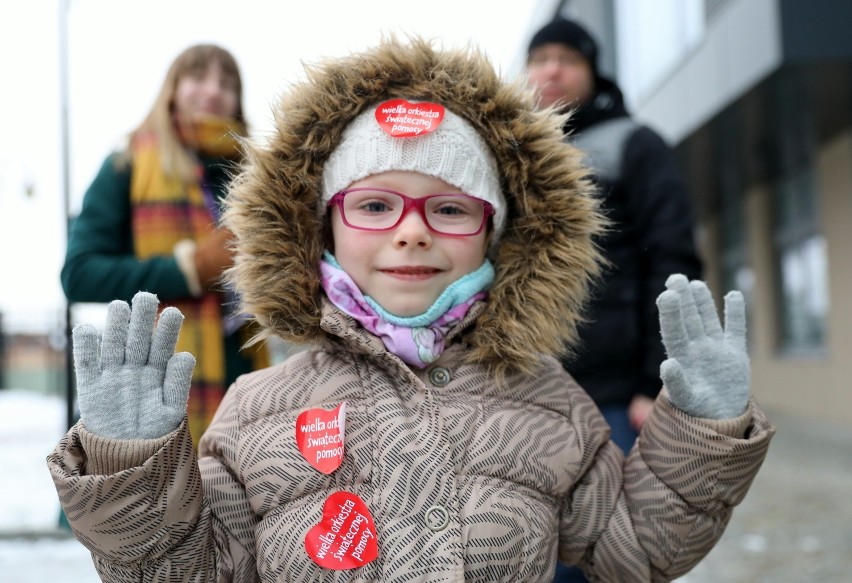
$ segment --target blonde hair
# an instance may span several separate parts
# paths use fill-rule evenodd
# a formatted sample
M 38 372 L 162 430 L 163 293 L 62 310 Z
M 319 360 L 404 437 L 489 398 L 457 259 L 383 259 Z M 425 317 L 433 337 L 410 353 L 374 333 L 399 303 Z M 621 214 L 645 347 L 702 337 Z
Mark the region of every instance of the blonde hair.
M 224 48 L 211 44 L 200 44 L 189 47 L 177 56 L 170 66 L 163 83 L 151 109 L 139 126 L 130 133 L 130 141 L 143 134 L 152 134 L 157 137 L 161 153 L 162 167 L 165 174 L 189 182 L 195 180 L 195 163 L 183 145 L 176 130 L 173 119 L 175 94 L 179 81 L 186 76 L 204 72 L 212 62 L 219 62 L 225 74 L 234 77 L 237 105 L 234 120 L 241 123 L 235 124 L 245 132 L 245 122 L 242 103 L 242 81 L 238 65 L 233 55 Z

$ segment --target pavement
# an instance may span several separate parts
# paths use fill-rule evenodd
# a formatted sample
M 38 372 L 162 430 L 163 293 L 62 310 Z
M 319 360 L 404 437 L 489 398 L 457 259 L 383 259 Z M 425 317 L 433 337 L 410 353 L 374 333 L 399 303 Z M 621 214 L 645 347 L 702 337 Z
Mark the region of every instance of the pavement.
M 768 415 L 777 428 L 766 459 L 747 496 L 738 508 L 719 543 L 695 569 L 678 581 L 686 583 L 852 583 L 852 427 L 768 411 Z

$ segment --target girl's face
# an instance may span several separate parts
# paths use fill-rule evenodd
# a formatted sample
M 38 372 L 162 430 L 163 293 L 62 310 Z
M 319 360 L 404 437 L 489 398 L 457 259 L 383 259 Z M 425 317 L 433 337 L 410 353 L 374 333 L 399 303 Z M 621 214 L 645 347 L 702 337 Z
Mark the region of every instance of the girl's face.
M 202 71 L 189 73 L 179 78 L 175 92 L 174 105 L 176 113 L 183 119 L 194 120 L 207 116 L 230 117 L 236 117 L 239 103 L 239 97 L 237 93 L 237 80 L 231 75 L 225 73 L 219 61 L 213 60 Z
M 340 265 L 353 280 L 363 294 L 371 297 L 387 311 L 401 317 L 416 316 L 426 311 L 449 285 L 463 276 L 478 269 L 484 263 L 489 237 L 486 228 L 476 235 L 461 237 L 447 236 L 431 232 L 420 214 L 415 209 L 407 213 L 396 227 L 387 231 L 366 231 L 349 227 L 343 222 L 338 206 L 332 205 L 331 221 L 334 244 L 334 253 Z M 349 188 L 372 187 L 393 190 L 414 198 L 420 198 L 433 194 L 457 194 L 463 191 L 440 179 L 415 172 L 401 171 L 389 171 L 352 183 Z

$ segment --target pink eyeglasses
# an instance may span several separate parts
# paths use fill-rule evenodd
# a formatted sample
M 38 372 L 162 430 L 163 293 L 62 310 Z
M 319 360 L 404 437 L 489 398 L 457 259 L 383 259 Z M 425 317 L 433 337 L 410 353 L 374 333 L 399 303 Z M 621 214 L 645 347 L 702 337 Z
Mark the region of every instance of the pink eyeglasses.
M 494 214 L 493 206 L 487 201 L 465 194 L 434 194 L 420 198 L 412 198 L 396 191 L 378 188 L 353 188 L 340 191 L 331 198 L 328 204 L 338 206 L 344 223 L 351 228 L 369 231 L 385 231 L 395 228 L 412 208 L 418 212 L 430 230 L 438 234 L 449 236 L 473 236 L 481 232 L 490 216 Z

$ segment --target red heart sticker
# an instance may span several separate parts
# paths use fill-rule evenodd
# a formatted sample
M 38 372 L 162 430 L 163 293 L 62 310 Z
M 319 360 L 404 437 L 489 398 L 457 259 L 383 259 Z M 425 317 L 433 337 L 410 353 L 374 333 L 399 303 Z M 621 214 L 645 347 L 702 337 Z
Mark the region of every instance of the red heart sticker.
M 331 474 L 339 467 L 343 460 L 346 402 L 331 410 L 316 408 L 307 410 L 300 414 L 296 421 L 296 439 L 297 445 L 302 454 L 311 465 L 322 473 Z
M 427 134 L 437 129 L 445 114 L 445 107 L 439 104 L 430 102 L 412 103 L 402 99 L 393 99 L 381 103 L 377 108 L 375 114 L 376 119 L 381 128 L 392 137 L 413 137 Z
M 365 503 L 355 494 L 344 491 L 337 491 L 324 502 L 322 520 L 309 530 L 305 537 L 305 548 L 312 560 L 322 567 L 330 569 L 342 570 L 360 567 L 374 560 L 378 554 L 376 531 L 373 519 Z

